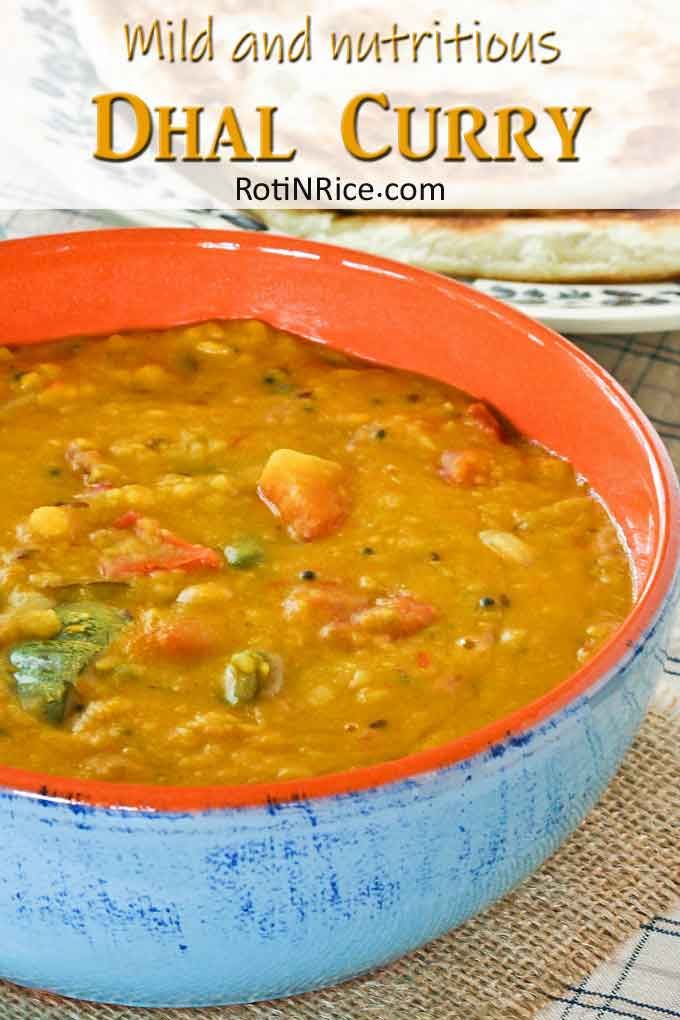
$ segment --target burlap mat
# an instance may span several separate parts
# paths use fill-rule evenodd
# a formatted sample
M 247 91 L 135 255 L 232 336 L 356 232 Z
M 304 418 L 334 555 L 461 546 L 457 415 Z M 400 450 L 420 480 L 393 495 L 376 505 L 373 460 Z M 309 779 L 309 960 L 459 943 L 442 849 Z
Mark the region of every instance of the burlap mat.
M 573 836 L 542 867 L 511 894 L 476 919 L 391 966 L 335 988 L 273 1003 L 187 1010 L 135 1009 L 77 1002 L 0 983 L 0 1020 L 244 1020 L 466 1020 L 528 1020 L 554 995 L 562 995 L 566 985 L 577 983 L 612 953 L 615 946 L 643 922 L 664 911 L 680 892 L 680 715 L 658 708 L 651 711 L 622 767 L 602 799 Z

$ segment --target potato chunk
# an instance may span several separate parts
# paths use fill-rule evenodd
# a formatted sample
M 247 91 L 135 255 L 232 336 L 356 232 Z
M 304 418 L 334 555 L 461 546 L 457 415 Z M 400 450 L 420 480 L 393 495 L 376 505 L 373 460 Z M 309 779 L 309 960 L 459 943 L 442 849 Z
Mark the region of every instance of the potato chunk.
M 290 535 L 297 540 L 306 541 L 326 536 L 339 529 L 349 513 L 351 504 L 345 469 L 336 462 L 288 449 L 280 449 L 271 454 L 260 476 L 258 487 L 259 496 L 273 512 L 279 516 L 287 526 Z
M 498 530 L 486 530 L 478 533 L 481 541 L 503 559 L 525 566 L 531 565 L 535 557 L 532 547 L 527 543 L 512 533 Z
M 28 520 L 29 527 L 34 537 L 45 539 L 56 539 L 66 537 L 70 531 L 71 521 L 70 513 L 67 508 L 52 506 L 41 506 L 32 511 Z

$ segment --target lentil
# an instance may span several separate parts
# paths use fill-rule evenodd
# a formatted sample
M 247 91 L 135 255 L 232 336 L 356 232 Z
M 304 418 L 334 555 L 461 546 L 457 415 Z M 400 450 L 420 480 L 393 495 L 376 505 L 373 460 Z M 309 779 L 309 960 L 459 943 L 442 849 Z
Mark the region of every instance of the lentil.
M 83 342 L 0 349 L 5 439 L 0 446 L 0 476 L 11 479 L 0 507 L 0 761 L 23 768 L 104 779 L 182 784 L 265 781 L 358 768 L 444 743 L 511 712 L 548 691 L 593 654 L 625 618 L 633 597 L 628 559 L 606 510 L 568 463 L 516 435 L 494 410 L 442 383 L 357 361 L 254 322 L 215 323 Z M 62 665 L 63 692 L 39 712 L 32 655 L 38 647 L 43 662 Z M 65 627 L 77 605 L 108 624 L 105 636 L 84 641 Z

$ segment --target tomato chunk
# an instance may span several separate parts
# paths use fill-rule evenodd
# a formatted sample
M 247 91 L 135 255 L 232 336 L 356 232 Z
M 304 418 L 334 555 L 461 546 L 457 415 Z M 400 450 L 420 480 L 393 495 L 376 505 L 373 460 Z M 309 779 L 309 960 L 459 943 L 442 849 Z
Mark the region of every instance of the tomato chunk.
M 104 458 L 100 451 L 90 445 L 87 441 L 75 439 L 69 444 L 65 452 L 65 459 L 74 472 L 81 475 L 86 486 L 95 489 L 101 489 L 111 487 L 113 482 L 119 479 L 120 473 L 115 466 L 105 463 Z
M 116 519 L 113 523 L 113 528 L 122 529 L 132 528 L 142 519 L 142 515 L 133 510 L 129 510 Z
M 164 553 L 154 557 L 127 558 L 123 557 L 102 561 L 100 572 L 103 577 L 110 580 L 123 580 L 134 576 L 149 574 L 160 571 L 183 570 L 188 571 L 200 569 L 217 569 L 220 564 L 219 557 L 213 551 L 197 546 L 194 551 L 181 553 Z
M 504 430 L 500 422 L 484 402 L 476 402 L 469 405 L 465 415 L 475 423 L 482 430 L 502 442 L 505 440 Z
M 346 619 L 354 612 L 367 606 L 369 602 L 365 596 L 355 592 L 338 580 L 295 586 L 283 602 L 284 614 L 289 618 L 302 616 L 311 617 L 325 623 L 335 619 Z
M 294 587 L 283 601 L 283 609 L 287 618 L 302 618 L 320 626 L 319 635 L 325 639 L 332 639 L 349 646 L 370 643 L 373 639 L 397 640 L 414 634 L 428 626 L 436 619 L 437 611 L 433 606 L 417 600 L 409 593 L 390 594 L 370 599 L 338 580 Z
M 479 448 L 472 448 L 459 451 L 445 451 L 441 454 L 439 472 L 443 480 L 451 484 L 466 488 L 487 484 L 490 478 L 492 462 L 490 455 L 486 450 Z
M 434 606 L 418 601 L 409 594 L 398 594 L 375 599 L 373 604 L 352 614 L 350 621 L 352 627 L 360 631 L 385 635 L 393 639 L 410 636 L 430 625 L 436 617 Z
M 213 549 L 191 543 L 160 526 L 159 522 L 151 518 L 146 518 L 134 511 L 128 511 L 113 522 L 114 528 L 122 530 L 133 530 L 139 541 L 139 551 L 105 558 L 100 564 L 100 575 L 111 580 L 119 580 L 160 571 L 178 570 L 219 569 L 222 563 L 220 556 Z
M 287 449 L 280 449 L 271 454 L 259 479 L 258 494 L 263 501 L 287 526 L 290 536 L 298 540 L 307 541 L 326 536 L 338 530 L 348 515 L 351 505 L 345 469 L 337 462 Z
M 170 659 L 191 659 L 211 654 L 219 644 L 219 636 L 215 629 L 205 622 L 199 620 L 195 617 L 179 617 L 160 619 L 152 617 L 143 621 L 141 629 L 131 638 L 131 645 L 135 654 L 152 659 L 159 654 Z

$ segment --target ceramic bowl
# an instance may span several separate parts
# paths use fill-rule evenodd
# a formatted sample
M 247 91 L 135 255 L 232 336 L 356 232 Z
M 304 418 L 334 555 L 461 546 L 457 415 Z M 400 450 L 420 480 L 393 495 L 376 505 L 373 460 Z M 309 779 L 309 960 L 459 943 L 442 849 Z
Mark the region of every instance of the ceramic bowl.
M 628 541 L 637 583 L 636 605 L 621 628 L 592 660 L 551 692 L 496 723 L 441 747 L 376 766 L 305 780 L 231 787 L 173 788 L 98 782 L 0 768 L 0 974 L 15 982 L 88 999 L 165 1006 L 240 1002 L 282 996 L 334 983 L 401 956 L 478 912 L 538 866 L 582 819 L 610 779 L 640 724 L 653 687 L 678 585 L 678 492 L 673 468 L 650 423 L 617 383 L 583 353 L 546 328 L 478 292 L 434 275 L 343 249 L 267 235 L 188 230 L 120 230 L 0 243 L 1 343 L 36 343 L 49 338 L 183 324 L 214 318 L 254 317 L 349 352 L 448 381 L 497 405 L 522 431 L 571 459 L 607 502 Z

